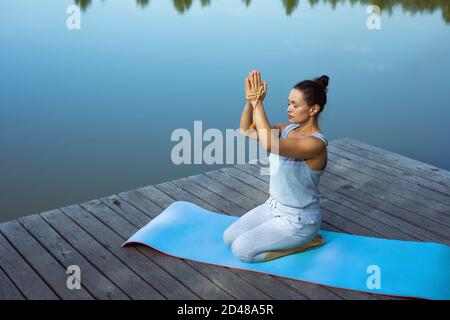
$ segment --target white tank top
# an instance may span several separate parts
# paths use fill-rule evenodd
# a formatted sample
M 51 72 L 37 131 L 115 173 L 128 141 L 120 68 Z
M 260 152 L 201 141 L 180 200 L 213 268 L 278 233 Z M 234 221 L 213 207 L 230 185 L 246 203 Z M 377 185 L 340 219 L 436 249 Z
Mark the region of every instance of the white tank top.
M 324 171 L 327 165 L 321 170 L 314 170 L 309 167 L 306 161 L 298 159 L 281 156 L 277 154 L 269 153 L 270 171 L 270 196 L 274 198 L 284 205 L 299 208 L 320 208 L 320 196 L 319 185 L 320 177 Z M 299 124 L 290 124 L 285 127 L 281 133 L 280 139 L 285 139 L 290 131 L 300 126 Z M 328 142 L 322 133 L 315 133 L 306 136 L 314 136 L 324 141 L 328 147 Z

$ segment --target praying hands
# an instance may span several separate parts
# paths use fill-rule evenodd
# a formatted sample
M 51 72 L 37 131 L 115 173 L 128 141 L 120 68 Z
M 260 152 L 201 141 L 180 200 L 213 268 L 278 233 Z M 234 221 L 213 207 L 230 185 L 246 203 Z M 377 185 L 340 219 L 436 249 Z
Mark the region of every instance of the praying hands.
M 247 101 L 249 101 L 253 108 L 252 117 L 252 122 L 249 127 L 250 129 L 255 128 L 255 112 L 256 106 L 259 102 L 264 100 L 267 92 L 267 82 L 265 81 L 261 85 L 261 73 L 257 70 L 252 70 L 249 74 L 245 79 L 245 89 L 246 97 Z

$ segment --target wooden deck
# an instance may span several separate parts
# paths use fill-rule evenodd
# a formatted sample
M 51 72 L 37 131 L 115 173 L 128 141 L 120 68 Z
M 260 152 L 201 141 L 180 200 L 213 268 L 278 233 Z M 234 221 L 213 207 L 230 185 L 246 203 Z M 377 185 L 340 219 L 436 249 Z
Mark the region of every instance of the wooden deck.
M 246 164 L 208 172 L 130 191 L 77 205 L 72 205 L 0 224 L 0 299 L 392 299 L 387 297 L 322 286 L 251 272 L 213 266 L 171 257 L 143 246 L 123 248 L 119 247 L 125 240 L 176 200 L 191 201 L 209 210 L 239 216 L 265 201 L 268 196 L 268 176 L 260 176 L 257 166 Z M 450 245 L 450 172 L 405 157 L 349 138 L 330 142 L 328 167 L 321 180 L 322 206 L 325 218 L 321 229 L 354 234 L 404 240 L 441 242 Z M 81 269 L 82 290 L 68 290 L 66 268 L 70 265 L 78 265 Z

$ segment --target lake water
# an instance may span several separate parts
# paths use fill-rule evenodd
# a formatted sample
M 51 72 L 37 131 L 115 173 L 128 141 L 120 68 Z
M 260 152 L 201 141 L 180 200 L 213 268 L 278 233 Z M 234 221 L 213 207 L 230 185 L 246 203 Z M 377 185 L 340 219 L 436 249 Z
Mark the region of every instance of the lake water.
M 176 165 L 171 162 L 171 150 L 176 143 L 170 140 L 172 131 L 179 127 L 193 130 L 195 120 L 202 120 L 203 130 L 237 128 L 244 102 L 243 79 L 252 68 L 259 68 L 270 86 L 265 105 L 270 122 L 287 122 L 286 103 L 289 90 L 298 81 L 326 74 L 330 77 L 329 100 L 318 125 L 330 140 L 351 137 L 445 169 L 450 170 L 450 62 L 450 1 L 389 1 L 390 7 L 383 7 L 380 1 L 287 1 L 274 0 L 250 1 L 229 0 L 189 1 L 140 0 L 46 1 L 0 0 L 0 221 L 6 220 L 184 176 L 219 168 L 226 165 Z M 381 30 L 368 30 L 366 23 L 368 17 L 367 6 L 372 3 L 381 5 Z M 67 7 L 74 4 L 81 6 L 81 30 L 66 28 Z

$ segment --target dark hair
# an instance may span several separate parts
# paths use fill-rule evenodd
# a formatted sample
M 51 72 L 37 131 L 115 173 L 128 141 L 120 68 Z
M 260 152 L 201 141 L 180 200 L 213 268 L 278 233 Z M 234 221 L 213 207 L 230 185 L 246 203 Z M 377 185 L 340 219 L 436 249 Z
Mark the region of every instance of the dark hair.
M 329 76 L 323 75 L 322 76 L 313 80 L 305 80 L 298 83 L 292 89 L 297 89 L 302 92 L 305 100 L 310 107 L 316 104 L 318 104 L 320 108 L 319 114 L 322 112 L 327 101 L 327 88 L 329 80 Z

